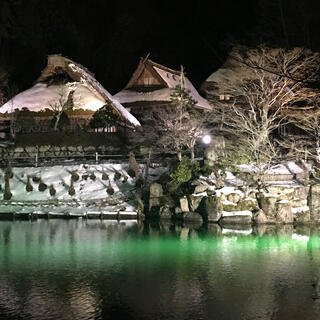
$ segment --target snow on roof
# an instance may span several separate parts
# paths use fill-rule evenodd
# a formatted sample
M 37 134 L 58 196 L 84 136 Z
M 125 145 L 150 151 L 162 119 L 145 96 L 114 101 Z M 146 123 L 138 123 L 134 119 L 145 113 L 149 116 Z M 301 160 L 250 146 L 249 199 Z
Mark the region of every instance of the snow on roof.
M 58 103 L 61 98 L 64 103 L 67 99 L 70 91 L 74 89 L 73 101 L 75 108 L 80 108 L 95 111 L 105 104 L 103 97 L 98 97 L 94 94 L 85 86 L 79 83 L 75 82 L 71 85 L 54 85 L 48 86 L 44 83 L 37 83 L 32 87 L 18 94 L 1 107 L 0 108 L 0 113 L 10 113 L 17 109 L 27 108 L 31 111 L 37 112 L 46 108 L 51 109 L 51 105 Z
M 85 70 L 80 68 L 80 67 L 73 63 L 69 63 L 69 67 L 70 67 L 72 71 L 82 73 L 82 75 L 80 79 L 80 82 L 84 85 L 94 90 L 99 94 L 101 94 L 106 101 L 109 100 L 125 119 L 131 124 L 135 126 L 141 126 L 139 121 L 126 109 L 122 106 L 118 100 L 116 99 L 105 89 L 103 87 L 92 75 Z
M 141 73 L 143 63 L 143 67 L 147 64 L 152 67 L 155 72 L 157 73 L 167 86 L 167 88 L 158 89 L 158 90 L 140 92 L 128 89 L 124 89 L 116 94 L 114 97 L 118 99 L 122 103 L 131 103 L 143 101 L 158 101 L 169 102 L 171 99 L 172 88 L 173 89 L 181 83 L 181 78 L 179 72 L 168 68 L 158 64 L 150 60 L 145 60 L 140 63 L 135 73 Z M 212 109 L 208 101 L 202 97 L 200 95 L 188 78 L 184 77 L 184 83 L 185 87 L 189 92 L 192 98 L 196 101 L 196 105 L 201 108 L 210 110 Z M 129 83 L 134 81 L 135 76 L 133 75 Z
M 58 103 L 62 99 L 63 103 L 67 101 L 70 91 L 74 90 L 73 100 L 75 108 L 81 108 L 96 111 L 109 101 L 113 107 L 126 122 L 134 126 L 140 126 L 139 121 L 114 98 L 93 76 L 87 69 L 67 58 L 57 55 L 52 55 L 48 57 L 48 65 L 42 73 L 38 80 L 38 83 L 31 88 L 20 93 L 5 104 L 0 109 L 0 113 L 12 112 L 16 109 L 21 109 L 25 107 L 32 111 L 39 111 Z M 67 84 L 53 85 L 49 85 L 43 82 L 48 76 L 52 75 L 55 66 L 63 69 L 74 82 L 68 82 Z
M 207 100 L 200 96 L 200 95 L 192 84 L 189 80 L 189 79 L 185 77 L 185 87 L 189 92 L 191 96 L 196 102 L 196 104 L 200 107 L 211 110 L 211 107 Z M 180 76 L 173 75 L 168 72 L 157 67 L 153 67 L 161 77 L 167 84 L 169 88 L 173 89 L 180 84 L 181 81 Z

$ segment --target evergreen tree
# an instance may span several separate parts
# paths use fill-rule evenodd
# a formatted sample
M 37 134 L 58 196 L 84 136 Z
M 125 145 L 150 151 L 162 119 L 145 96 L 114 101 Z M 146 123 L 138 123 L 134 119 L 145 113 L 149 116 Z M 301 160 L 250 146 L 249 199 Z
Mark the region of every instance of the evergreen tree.
M 121 121 L 119 115 L 115 113 L 114 109 L 112 107 L 110 102 L 107 103 L 107 104 L 103 106 L 94 113 L 90 121 L 90 127 L 95 129 L 99 128 L 103 128 L 104 131 L 106 129 L 105 128 L 118 125 Z

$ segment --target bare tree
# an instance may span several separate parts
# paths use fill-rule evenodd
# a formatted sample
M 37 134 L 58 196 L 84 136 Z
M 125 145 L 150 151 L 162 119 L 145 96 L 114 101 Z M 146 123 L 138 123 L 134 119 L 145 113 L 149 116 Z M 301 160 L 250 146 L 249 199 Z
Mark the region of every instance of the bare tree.
M 231 102 L 219 102 L 214 105 L 213 117 L 219 122 L 222 130 L 232 135 L 236 140 L 238 145 L 243 147 L 258 161 L 268 161 L 275 157 L 277 151 L 272 140 L 272 135 L 279 126 L 287 122 L 288 113 L 283 111 L 300 103 L 313 104 L 317 95 L 315 91 L 305 84 L 315 81 L 319 66 L 319 54 L 299 48 L 289 50 L 260 47 L 256 49 L 234 51 L 233 58 L 248 67 L 248 74 L 243 74 L 237 85 L 225 86 L 225 93 L 231 96 Z
M 317 161 L 320 162 L 319 156 L 320 154 L 320 109 L 316 105 L 312 108 L 305 109 L 299 110 L 300 109 L 291 110 L 288 114 L 288 118 L 292 124 L 296 127 L 300 129 L 299 134 L 291 134 L 286 141 L 282 142 L 282 145 L 288 149 L 291 154 L 295 156 L 304 155 L 305 157 L 310 156 L 316 156 Z
M 68 93 L 67 99 L 62 89 L 59 93 L 58 92 L 59 97 L 58 101 L 50 102 L 49 103 L 50 108 L 54 113 L 54 126 L 53 124 L 54 132 L 58 130 L 59 123 L 62 115 L 65 111 L 73 108 L 73 99 L 74 89 L 71 88 L 71 89 Z

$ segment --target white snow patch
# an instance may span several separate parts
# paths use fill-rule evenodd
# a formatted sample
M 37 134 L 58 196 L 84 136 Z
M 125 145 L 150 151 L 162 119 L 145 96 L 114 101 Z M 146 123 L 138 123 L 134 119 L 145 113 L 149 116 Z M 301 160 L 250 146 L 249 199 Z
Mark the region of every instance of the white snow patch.
M 230 212 L 222 211 L 222 217 L 233 216 L 251 216 L 252 218 L 252 212 L 247 210 L 243 211 L 234 211 Z
M 196 197 L 200 197 L 201 195 L 201 197 L 205 196 L 206 197 L 207 196 L 207 192 L 205 190 L 204 192 L 198 193 L 193 193 L 192 195 Z
M 237 204 L 228 200 L 224 200 L 223 199 L 222 204 L 227 205 L 229 205 L 236 206 Z
M 242 197 L 244 196 L 244 193 L 242 191 L 234 189 L 236 188 L 234 187 L 223 187 L 223 188 L 216 190 L 216 193 L 219 198 L 222 194 L 224 195 L 228 195 L 233 193 L 237 193 L 238 194 Z
M 291 208 L 291 212 L 294 214 L 296 214 L 300 212 L 304 212 L 309 211 L 309 206 L 300 206 L 302 207 L 297 207 Z

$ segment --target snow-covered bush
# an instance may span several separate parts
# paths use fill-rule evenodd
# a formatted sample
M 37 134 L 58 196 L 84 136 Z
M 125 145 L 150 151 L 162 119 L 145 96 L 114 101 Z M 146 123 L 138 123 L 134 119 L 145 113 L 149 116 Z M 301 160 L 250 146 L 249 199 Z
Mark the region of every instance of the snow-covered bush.
M 53 184 L 51 184 L 49 190 L 50 196 L 55 196 L 56 192 L 56 191 Z
M 102 173 L 102 178 L 100 179 L 105 180 L 109 180 L 109 177 L 107 173 L 105 172 Z
M 5 182 L 5 188 L 3 198 L 5 200 L 10 200 L 12 198 L 12 194 L 10 190 L 9 176 L 8 178 L 6 175 Z
M 44 192 L 47 188 L 47 186 L 40 178 L 40 182 L 38 188 L 38 189 L 40 192 Z
M 77 181 L 78 181 L 80 177 L 79 176 L 77 172 L 75 171 L 73 171 L 71 177 L 72 181 L 76 182 Z
M 74 196 L 76 192 L 75 193 L 74 182 L 72 178 L 71 179 L 70 186 L 68 192 L 70 196 Z
M 97 180 L 96 179 L 96 175 L 92 172 L 90 175 L 90 179 L 93 181 Z
M 30 180 L 30 176 L 27 177 L 26 191 L 29 192 L 33 191 L 33 186 L 31 184 Z
M 110 181 L 109 180 L 109 184 L 107 188 L 106 192 L 110 195 L 114 194 L 114 190 L 111 185 Z

